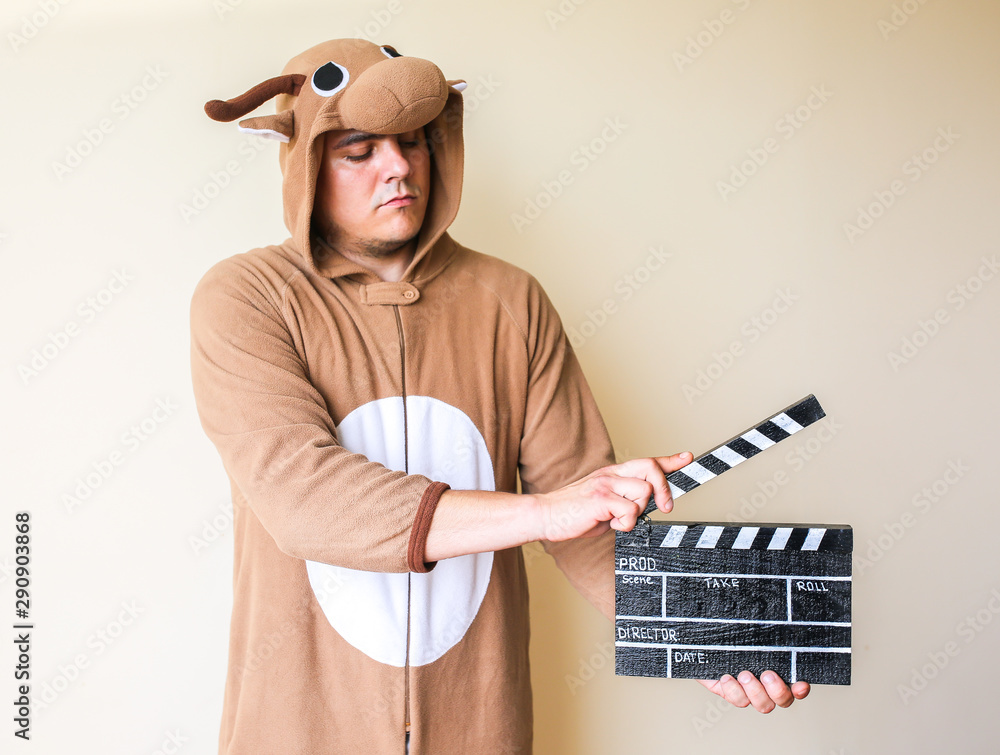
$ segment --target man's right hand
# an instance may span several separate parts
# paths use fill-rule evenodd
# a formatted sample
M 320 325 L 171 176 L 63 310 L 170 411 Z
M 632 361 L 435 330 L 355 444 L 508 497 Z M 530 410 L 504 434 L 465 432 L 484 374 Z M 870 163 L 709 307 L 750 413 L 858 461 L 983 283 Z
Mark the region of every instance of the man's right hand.
M 555 491 L 531 495 L 531 508 L 538 540 L 561 541 L 581 537 L 595 537 L 611 529 L 626 531 L 632 530 L 652 495 L 658 508 L 666 514 L 672 509 L 673 502 L 665 476 L 689 464 L 693 458 L 691 453 L 684 452 L 670 456 L 636 459 L 598 469 L 577 481 Z
M 466 554 L 513 547 L 540 540 L 561 541 L 581 537 L 594 537 L 612 529 L 626 531 L 633 528 L 652 494 L 660 511 L 670 512 L 672 501 L 665 475 L 690 463 L 693 457 L 689 452 L 671 456 L 632 460 L 599 469 L 564 487 L 544 494 L 516 494 L 481 491 L 447 490 L 441 495 L 426 539 L 424 559 L 428 562 Z

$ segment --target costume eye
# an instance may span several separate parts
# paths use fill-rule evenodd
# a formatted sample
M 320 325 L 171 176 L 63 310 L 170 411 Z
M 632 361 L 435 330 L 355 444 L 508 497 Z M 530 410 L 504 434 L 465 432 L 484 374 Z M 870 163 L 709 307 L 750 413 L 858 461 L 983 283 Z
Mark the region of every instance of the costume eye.
M 391 46 L 386 45 L 379 48 L 387 57 L 391 58 L 402 57 L 402 55 Z
M 349 81 L 349 73 L 346 68 L 334 62 L 330 61 L 316 70 L 311 77 L 311 84 L 314 91 L 321 96 L 329 97 L 343 89 Z

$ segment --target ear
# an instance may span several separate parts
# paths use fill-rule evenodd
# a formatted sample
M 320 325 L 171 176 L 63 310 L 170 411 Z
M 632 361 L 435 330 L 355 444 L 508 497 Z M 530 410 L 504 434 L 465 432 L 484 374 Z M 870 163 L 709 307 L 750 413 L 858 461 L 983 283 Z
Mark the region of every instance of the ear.
M 449 80 L 445 83 L 447 83 L 448 87 L 460 93 L 464 91 L 468 87 L 467 83 L 463 80 Z
M 238 125 L 240 131 L 287 143 L 294 133 L 294 112 L 289 109 L 274 115 L 262 116 L 241 120 Z

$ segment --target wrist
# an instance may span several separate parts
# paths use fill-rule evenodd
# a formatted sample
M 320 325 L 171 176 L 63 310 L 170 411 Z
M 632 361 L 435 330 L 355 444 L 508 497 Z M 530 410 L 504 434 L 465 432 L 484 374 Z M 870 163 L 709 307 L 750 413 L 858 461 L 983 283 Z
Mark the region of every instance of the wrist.
M 521 537 L 525 544 L 546 539 L 543 515 L 543 506 L 539 494 L 522 494 L 518 496 L 520 509 L 518 513 L 518 521 L 522 523 Z

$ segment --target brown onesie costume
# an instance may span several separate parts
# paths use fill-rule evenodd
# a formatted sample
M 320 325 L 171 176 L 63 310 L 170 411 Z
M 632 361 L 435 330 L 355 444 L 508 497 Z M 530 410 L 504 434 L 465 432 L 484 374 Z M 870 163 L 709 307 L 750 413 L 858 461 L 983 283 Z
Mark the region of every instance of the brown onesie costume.
M 462 81 L 446 81 L 436 66 L 364 40 L 336 40 L 315 46 L 289 61 L 283 73 L 227 103 L 214 101 L 205 107 L 216 120 L 234 120 L 277 95 L 277 114 L 241 120 L 241 129 L 281 140 L 284 216 L 291 238 L 220 261 L 206 273 L 192 297 L 192 373 L 203 428 L 219 451 L 231 483 L 235 515 L 234 607 L 219 753 L 231 754 L 403 753 L 408 725 L 413 755 L 531 751 L 532 707 L 528 660 L 529 615 L 526 574 L 520 547 L 424 563 L 424 545 L 438 499 L 445 488 L 516 491 L 518 476 L 525 491 L 554 490 L 614 460 L 608 435 L 553 306 L 535 279 L 512 265 L 461 246 L 446 233 L 458 211 L 462 182 Z M 379 134 L 398 133 L 423 126 L 432 148 L 432 187 L 415 257 L 400 282 L 386 282 L 322 244 L 309 229 L 325 131 L 352 128 Z M 613 533 L 545 546 L 577 589 L 609 617 L 613 612 Z

